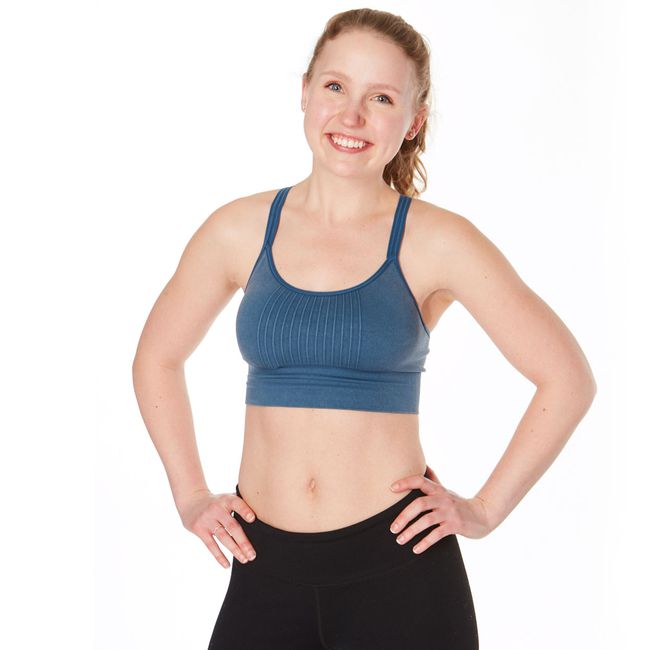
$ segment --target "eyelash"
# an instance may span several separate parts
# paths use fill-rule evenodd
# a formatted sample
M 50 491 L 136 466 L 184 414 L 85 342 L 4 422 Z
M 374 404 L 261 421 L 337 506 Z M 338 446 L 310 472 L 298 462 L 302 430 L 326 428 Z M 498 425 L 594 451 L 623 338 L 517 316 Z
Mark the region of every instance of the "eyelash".
M 378 102 L 381 103 L 386 103 L 393 104 L 393 103 L 392 99 L 388 96 L 384 94 L 377 96 L 380 97 L 386 97 L 388 100 L 388 102 Z M 327 88 L 332 85 L 335 84 L 339 86 L 341 86 L 342 85 L 338 82 L 329 82 L 325 87 Z

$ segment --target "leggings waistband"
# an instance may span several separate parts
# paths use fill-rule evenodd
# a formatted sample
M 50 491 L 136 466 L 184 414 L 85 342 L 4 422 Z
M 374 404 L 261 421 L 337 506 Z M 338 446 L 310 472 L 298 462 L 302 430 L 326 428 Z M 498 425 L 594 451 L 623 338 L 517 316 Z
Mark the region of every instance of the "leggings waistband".
M 455 541 L 450 539 L 443 545 L 444 538 L 418 555 L 413 552 L 412 547 L 432 531 L 438 524 L 425 528 L 403 545 L 396 543 L 396 535 L 389 530 L 390 524 L 410 503 L 426 494 L 416 487 L 391 506 L 367 518 L 347 526 L 332 530 L 312 532 L 290 531 L 277 528 L 257 518 L 252 523 L 246 521 L 235 511 L 234 516 L 243 529 L 256 551 L 256 560 L 243 564 L 237 563 L 238 570 L 259 571 L 296 583 L 324 585 L 354 581 L 384 572 L 420 558 L 432 552 L 438 545 L 447 546 Z M 403 530 L 429 511 L 414 514 Z M 237 483 L 236 494 L 243 498 Z

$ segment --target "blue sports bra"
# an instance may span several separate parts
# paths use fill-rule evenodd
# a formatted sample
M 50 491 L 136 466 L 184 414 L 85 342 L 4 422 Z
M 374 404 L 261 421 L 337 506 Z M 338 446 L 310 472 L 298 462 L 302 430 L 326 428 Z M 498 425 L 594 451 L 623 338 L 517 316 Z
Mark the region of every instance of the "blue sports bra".
M 400 267 L 398 255 L 411 198 L 400 194 L 395 212 L 385 261 L 367 280 L 349 288 L 335 291 L 313 291 L 300 289 L 288 283 L 279 274 L 273 261 L 272 244 L 278 227 L 281 210 L 291 186 L 279 190 L 271 204 L 263 245 L 249 277 L 236 316 L 236 336 L 241 355 L 249 365 L 245 403 L 253 405 L 342 409 L 418 414 L 421 375 L 429 349 L 430 334 Z

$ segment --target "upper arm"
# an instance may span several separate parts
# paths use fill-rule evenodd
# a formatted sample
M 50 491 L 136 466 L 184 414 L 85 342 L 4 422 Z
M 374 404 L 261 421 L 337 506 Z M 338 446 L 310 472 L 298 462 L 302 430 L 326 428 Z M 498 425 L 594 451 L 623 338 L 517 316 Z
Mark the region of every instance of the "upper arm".
M 441 247 L 443 285 L 472 315 L 511 364 L 533 383 L 540 385 L 557 380 L 588 385 L 595 390 L 595 382 L 588 363 L 573 335 L 558 316 L 532 289 L 527 286 L 500 250 L 465 217 L 449 212 L 449 218 L 443 220 L 437 246 Z
M 227 304 L 239 287 L 234 278 L 232 261 L 233 251 L 237 251 L 237 230 L 235 202 L 231 202 L 216 210 L 204 221 L 185 246 L 175 272 L 166 284 L 153 306 L 145 324 L 138 345 L 136 356 L 153 358 L 159 363 L 173 367 L 179 366 L 187 359 L 203 338 L 214 320 Z

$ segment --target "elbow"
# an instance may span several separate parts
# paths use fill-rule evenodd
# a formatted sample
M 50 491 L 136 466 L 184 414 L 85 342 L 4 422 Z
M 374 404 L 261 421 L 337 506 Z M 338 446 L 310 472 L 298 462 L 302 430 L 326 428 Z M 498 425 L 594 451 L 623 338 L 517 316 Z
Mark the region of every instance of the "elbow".
M 573 388 L 572 392 L 576 401 L 582 404 L 585 413 L 589 410 L 595 398 L 597 390 L 597 386 L 592 374 L 590 375 L 580 382 Z
M 597 386 L 593 374 L 590 372 L 573 385 L 572 391 L 580 400 L 585 402 L 586 406 L 589 407 L 594 400 L 597 390 Z
M 591 394 L 589 405 L 594 401 L 597 391 L 597 386 L 595 381 L 594 379 L 591 383 L 591 389 L 590 396 Z
M 589 398 L 589 405 L 593 401 L 597 392 L 597 386 L 595 378 L 591 369 L 589 367 L 587 375 L 585 378 L 585 383 L 586 387 L 585 390 Z
M 582 374 L 578 377 L 566 378 L 562 380 L 549 381 L 537 383 L 537 389 L 552 394 L 557 394 L 570 397 L 572 404 L 581 405 L 585 411 L 589 409 L 595 398 L 597 387 L 594 377 L 590 372 L 586 374 Z
M 589 382 L 589 386 L 585 393 L 586 409 L 589 409 L 594 401 L 597 390 L 597 387 L 595 381 Z
M 132 361 L 132 374 L 135 376 L 141 369 L 158 368 L 168 370 L 178 371 L 184 369 L 184 361 L 180 360 L 172 360 L 158 356 L 146 355 L 143 353 L 136 353 Z
M 133 359 L 131 367 L 132 375 L 135 376 L 138 370 L 141 366 L 141 357 L 136 354 Z
M 591 387 L 591 389 L 592 401 L 595 396 L 597 392 L 597 385 L 595 381 L 592 376 Z

